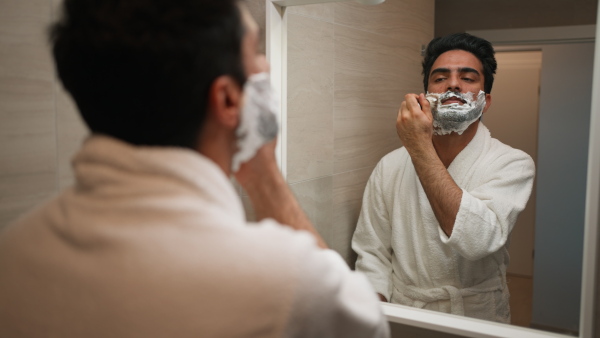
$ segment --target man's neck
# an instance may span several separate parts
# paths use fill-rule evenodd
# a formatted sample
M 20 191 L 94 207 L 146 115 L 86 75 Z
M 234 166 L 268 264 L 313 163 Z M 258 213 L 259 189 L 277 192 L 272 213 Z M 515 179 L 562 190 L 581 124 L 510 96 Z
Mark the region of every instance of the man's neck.
M 433 144 L 438 156 L 447 169 L 459 153 L 469 144 L 476 134 L 479 123 L 478 121 L 473 123 L 460 135 L 454 132 L 447 135 L 433 135 Z
M 235 131 L 224 128 L 217 124 L 213 123 L 214 121 L 210 119 L 207 119 L 204 124 L 197 142 L 196 149 L 198 152 L 212 161 L 221 168 L 224 174 L 228 177 L 232 174 L 231 168 L 232 162 L 232 157 L 236 150 L 236 142 Z

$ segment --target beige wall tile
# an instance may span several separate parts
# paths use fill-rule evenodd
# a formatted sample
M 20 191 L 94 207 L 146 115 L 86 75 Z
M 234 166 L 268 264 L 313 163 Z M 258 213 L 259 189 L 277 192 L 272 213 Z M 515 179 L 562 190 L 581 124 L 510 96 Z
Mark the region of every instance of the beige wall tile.
M 57 132 L 57 148 L 59 181 L 59 188 L 62 189 L 72 184 L 74 180 L 71 162 L 73 157 L 80 148 L 85 138 L 89 135 L 89 131 L 83 120 L 80 116 L 76 106 L 71 97 L 67 92 L 63 90 L 59 83 L 56 87 Z
M 11 197 L 7 199 L 0 197 L 0 230 L 4 227 L 12 222 L 32 209 L 53 196 L 53 194 L 39 192 L 32 195 Z
M 261 43 L 260 41 L 259 51 L 264 54 L 266 50 L 266 40 L 265 36 L 266 32 L 265 33 L 266 27 L 266 16 L 265 18 L 266 11 L 265 4 L 265 0 L 247 0 L 246 3 L 251 14 L 258 24 L 260 29 Z
M 333 24 L 300 15 L 290 14 L 288 29 L 288 153 L 288 181 L 292 183 L 333 174 L 333 89 L 334 67 L 334 29 Z
M 23 133 L 4 133 L 0 134 L 0 175 L 3 179 L 8 176 L 26 173 L 52 172 L 56 172 L 56 139 L 54 131 L 54 119 L 38 115 L 39 116 L 26 117 L 49 121 L 48 131 L 30 131 Z M 0 114 L 0 123 L 3 123 L 9 114 Z M 24 119 L 19 116 L 18 119 Z M 53 114 L 50 110 L 49 114 Z
M 43 81 L 53 81 L 53 67 L 48 46 L 47 28 L 51 20 L 51 8 L 48 0 L 13 1 L 5 0 L 0 0 L 0 79 L 13 79 Z
M 0 177 L 0 203 L 6 203 L 21 198 L 42 194 L 49 194 L 54 193 L 56 186 L 56 176 L 54 172 L 40 172 L 36 173 L 28 173 L 13 175 L 9 177 Z
M 51 1 L 52 9 L 52 16 L 53 20 L 56 20 L 60 18 L 62 14 L 62 8 L 63 0 L 49 0 Z
M 247 195 L 242 195 L 241 198 L 244 209 L 246 216 L 246 220 L 249 222 L 256 222 L 256 215 L 250 199 Z
M 356 259 L 356 255 L 351 248 L 351 242 L 360 212 L 364 190 L 369 177 L 375 166 L 370 167 L 338 174 L 333 176 L 333 195 L 334 225 L 332 229 L 332 235 L 333 241 L 330 242 L 331 247 L 342 255 L 350 267 L 354 268 Z
M 44 200 L 55 194 L 55 175 L 46 173 L 37 173 L 33 174 L 14 176 L 9 180 L 0 179 L 0 228 L 16 218 Z
M 46 28 L 50 21 L 52 10 L 50 0 L 29 0 L 25 1 L 19 0 L 0 0 L 0 43 L 4 43 L 9 42 L 21 44 L 26 44 L 34 42 L 39 43 L 46 41 Z
M 325 21 L 334 22 L 335 14 L 335 3 L 328 3 L 324 4 L 315 4 L 299 6 L 291 6 L 287 8 L 288 13 L 290 13 L 313 17 Z
M 56 167 L 54 138 L 55 132 L 54 99 L 52 88 L 54 79 L 53 68 L 48 49 L 45 29 L 50 21 L 50 6 L 48 0 L 16 1 L 0 0 L 0 7 L 0 175 L 4 176 L 13 174 L 52 171 Z
M 352 2 L 336 3 L 335 14 L 335 23 L 378 34 L 399 39 L 403 41 L 418 44 L 426 44 L 433 38 L 434 6 L 434 0 L 388 0 L 381 4 L 376 6 L 367 6 Z
M 290 186 L 302 208 L 319 233 L 329 246 L 336 240 L 332 236 L 334 216 L 333 209 L 333 176 L 327 176 L 321 178 L 297 183 Z
M 395 130 L 395 122 L 398 110 L 405 94 L 421 91 L 420 54 L 418 45 L 343 26 L 336 26 L 335 96 L 334 135 L 334 173 L 339 173 L 375 165 L 382 156 L 401 145 Z
M 0 0 L 0 226 L 7 222 L 55 192 L 56 188 L 56 124 L 54 106 L 54 71 L 48 48 L 46 30 L 51 18 L 51 8 L 49 0 L 14 1 Z
M 375 164 L 386 154 L 395 149 L 401 147 L 401 143 L 398 138 L 395 128 L 395 121 L 398 107 L 393 106 L 387 107 L 378 107 L 360 106 L 353 109 L 353 112 L 347 109 L 342 116 L 336 116 L 334 170 L 336 174 L 371 166 Z M 352 113 L 360 113 L 361 109 L 369 112 L 369 116 L 354 114 Z

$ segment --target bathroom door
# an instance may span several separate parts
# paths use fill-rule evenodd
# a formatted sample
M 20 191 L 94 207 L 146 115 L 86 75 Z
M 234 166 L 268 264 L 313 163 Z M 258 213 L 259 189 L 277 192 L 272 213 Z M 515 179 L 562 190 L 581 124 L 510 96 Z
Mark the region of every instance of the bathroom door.
M 519 51 L 517 52 L 500 52 L 496 53 L 498 68 L 492 91 L 492 104 L 487 112 L 483 116 L 483 122 L 490 129 L 491 135 L 506 144 L 526 152 L 537 162 L 538 123 L 540 83 L 540 78 L 542 63 L 542 51 Z M 508 273 L 529 277 L 533 277 L 533 258 L 534 250 L 536 190 L 534 186 L 531 197 L 525 209 L 520 215 L 510 237 L 510 263 L 508 267 Z

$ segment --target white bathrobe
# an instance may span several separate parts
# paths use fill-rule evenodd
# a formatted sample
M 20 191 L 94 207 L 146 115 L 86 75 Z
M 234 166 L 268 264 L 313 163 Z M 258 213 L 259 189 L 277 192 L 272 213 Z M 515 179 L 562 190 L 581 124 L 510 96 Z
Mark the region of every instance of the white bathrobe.
M 212 161 L 189 150 L 174 148 L 134 147 L 107 137 L 95 136 L 87 140 L 74 161 L 77 182 L 75 186 L 0 232 L 0 337 L 112 337 L 387 337 L 388 329 L 375 294 L 364 276 L 349 269 L 339 255 L 332 251 L 317 248 L 314 238 L 306 232 L 294 231 L 269 220 L 247 226 L 240 200 L 227 177 Z
M 480 122 L 475 137 L 450 165 L 448 171 L 463 193 L 452 234 L 449 238 L 441 229 L 405 148 L 398 149 L 386 155 L 374 169 L 365 190 L 362 208 L 352 246 L 359 256 L 355 267 L 367 275 L 376 291 L 394 303 L 501 322 L 510 322 L 509 296 L 505 276 L 509 258 L 507 249 L 509 236 L 519 214 L 524 208 L 531 193 L 535 170 L 533 160 L 526 153 L 503 144 L 490 136 L 489 130 Z

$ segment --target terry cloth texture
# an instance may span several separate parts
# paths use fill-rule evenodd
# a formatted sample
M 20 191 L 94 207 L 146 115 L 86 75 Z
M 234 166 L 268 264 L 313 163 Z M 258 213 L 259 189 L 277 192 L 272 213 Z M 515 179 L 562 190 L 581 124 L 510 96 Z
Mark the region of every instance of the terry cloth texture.
M 508 146 L 491 137 L 488 129 L 480 122 L 475 137 L 455 159 L 448 168 L 448 172 L 463 192 L 462 198 L 452 233 L 450 238 L 441 230 L 406 149 L 400 148 L 386 155 L 374 169 L 365 190 L 362 208 L 352 246 L 359 256 L 355 267 L 366 274 L 376 290 L 394 303 L 506 323 L 510 322 L 509 295 L 505 278 L 506 268 L 509 261 L 508 251 L 509 235 L 519 214 L 525 207 L 531 192 L 535 171 L 534 162 L 526 153 Z
M 375 294 L 364 276 L 350 270 L 334 251 L 318 249 L 313 236 L 304 231 L 295 231 L 269 220 L 247 225 L 241 203 L 230 181 L 212 161 L 190 150 L 175 148 L 135 147 L 105 136 L 91 136 L 74 159 L 76 185 L 0 232 L 0 337 L 363 337 L 388 337 L 388 328 Z

